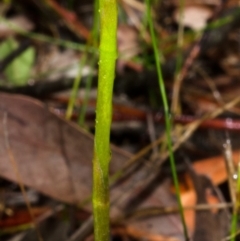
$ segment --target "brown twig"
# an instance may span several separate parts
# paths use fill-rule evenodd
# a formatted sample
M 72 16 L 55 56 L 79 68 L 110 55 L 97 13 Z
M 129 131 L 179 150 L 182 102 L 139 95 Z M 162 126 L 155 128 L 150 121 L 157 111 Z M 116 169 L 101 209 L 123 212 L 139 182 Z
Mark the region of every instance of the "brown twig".
M 113 104 L 113 121 L 117 122 L 128 121 L 147 121 L 147 116 L 152 114 L 153 121 L 156 123 L 164 123 L 164 114 L 161 112 L 151 112 L 139 109 L 132 107 L 119 104 Z M 233 118 L 227 117 L 229 118 L 223 118 L 205 119 L 200 123 L 199 128 L 213 129 L 235 131 L 240 131 L 240 119 Z M 178 124 L 187 125 L 202 118 L 190 115 L 186 115 L 182 114 L 183 115 L 178 115 L 172 116 L 173 123 Z M 86 120 L 94 120 L 95 116 L 95 101 L 91 101 L 89 104 L 90 109 L 88 111 L 86 115 Z M 50 98 L 50 100 L 56 101 L 66 105 L 68 98 L 58 97 Z M 64 108 L 61 112 L 58 107 L 56 110 L 53 106 L 53 111 L 55 110 L 57 114 L 64 115 L 65 111 Z M 79 113 L 75 111 L 73 114 L 72 119 L 77 119 Z M 82 105 L 82 101 L 78 100 L 78 105 Z
M 52 0 L 46 0 L 49 5 L 50 6 L 64 19 L 69 28 L 73 30 L 74 32 L 75 33 L 82 37 L 84 37 L 85 40 L 88 40 L 90 36 L 90 32 L 79 20 L 75 13 L 69 11 L 64 8 L 57 3 L 56 1 Z

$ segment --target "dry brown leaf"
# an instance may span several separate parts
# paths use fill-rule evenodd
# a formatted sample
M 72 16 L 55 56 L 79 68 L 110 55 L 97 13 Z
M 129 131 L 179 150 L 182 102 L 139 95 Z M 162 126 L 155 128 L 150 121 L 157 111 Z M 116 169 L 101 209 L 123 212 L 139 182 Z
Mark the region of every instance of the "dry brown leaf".
M 68 122 L 49 111 L 43 104 L 36 100 L 27 97 L 15 95 L 11 95 L 0 93 L 0 100 L 0 176 L 15 182 L 19 181 L 14 170 L 14 168 L 9 159 L 9 155 L 6 145 L 6 131 L 7 133 L 11 151 L 17 164 L 17 168 L 19 172 L 24 184 L 56 199 L 70 203 L 78 203 L 82 201 L 91 194 L 92 178 L 92 166 L 93 140 L 92 136 L 81 129 L 75 124 Z M 112 147 L 112 159 L 110 171 L 112 173 L 119 169 L 130 156 L 116 147 Z M 7 116 L 7 121 L 4 125 L 4 116 Z

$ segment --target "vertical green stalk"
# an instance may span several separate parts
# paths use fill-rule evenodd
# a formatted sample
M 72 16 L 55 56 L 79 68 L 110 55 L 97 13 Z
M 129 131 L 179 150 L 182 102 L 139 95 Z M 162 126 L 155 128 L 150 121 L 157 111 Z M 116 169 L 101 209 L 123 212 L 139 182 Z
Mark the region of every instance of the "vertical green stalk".
M 94 2 L 94 13 L 93 26 L 92 30 L 91 37 L 88 41 L 86 48 L 84 51 L 82 58 L 79 62 L 80 71 L 79 72 L 74 81 L 71 94 L 67 108 L 66 115 L 66 119 L 70 119 L 71 118 L 74 107 L 78 92 L 82 76 L 82 72 L 83 68 L 87 61 L 88 53 L 89 49 L 91 45 L 95 47 L 96 47 L 98 40 L 98 21 L 99 23 L 98 14 L 99 2 L 100 1 L 96 0 Z M 82 111 L 81 120 L 81 122 L 79 117 L 79 123 L 83 124 L 82 123 L 84 120 L 84 114 Z M 90 83 L 92 78 L 91 74 L 90 74 L 88 79 Z M 88 84 L 89 89 L 86 91 L 88 92 L 90 91 L 91 83 Z M 89 67 L 92 67 L 94 63 L 95 62 L 91 61 L 91 66 Z M 84 104 L 87 104 L 87 99 L 85 98 Z M 84 106 L 84 109 L 86 109 L 86 106 Z M 94 56 L 93 59 L 95 59 Z
M 85 94 L 82 106 L 81 105 L 81 110 L 78 119 L 78 124 L 83 127 L 84 126 L 85 118 L 87 110 L 87 108 L 89 97 L 90 92 L 92 84 L 93 77 L 93 73 L 89 73 L 89 75 L 87 77 L 86 81 Z M 89 66 L 92 71 L 97 61 L 97 57 L 95 56 L 94 55 L 90 61 Z
M 78 119 L 78 124 L 81 126 L 83 126 L 85 121 L 85 117 L 87 109 L 88 99 L 89 101 L 89 95 L 92 83 L 93 77 L 93 73 L 90 73 L 87 78 L 86 81 L 85 95 L 84 99 Z M 90 43 L 91 41 L 92 46 L 96 47 L 98 44 L 98 39 L 99 33 L 98 35 L 99 25 L 99 16 L 98 12 L 99 8 L 99 0 L 94 0 L 94 10 L 93 27 L 92 29 Z M 93 69 L 97 61 L 97 54 L 90 58 L 92 58 L 89 63 L 91 70 Z
M 78 75 L 75 77 L 73 85 L 71 92 L 70 98 L 68 104 L 65 117 L 69 120 L 71 118 L 75 103 L 75 101 L 77 97 L 78 91 L 82 76 L 82 72 L 85 64 L 86 62 L 86 54 L 84 54 L 79 62 L 79 67 L 80 69 Z
M 98 92 L 97 98 L 96 117 L 95 132 L 94 147 L 93 170 L 93 204 L 94 226 L 94 232 L 95 240 L 100 241 L 109 241 L 109 164 L 111 156 L 110 149 L 110 128 L 112 116 L 112 95 L 115 70 L 115 64 L 117 56 L 116 31 L 117 31 L 117 4 L 116 0 L 99 0 L 100 24 L 100 43 L 99 52 L 100 56 L 99 65 Z
M 159 55 L 159 51 L 157 45 L 157 43 L 152 20 L 151 13 L 150 0 L 145 0 L 147 7 L 148 22 L 149 24 L 152 41 L 154 52 L 155 59 L 158 78 L 161 96 L 162 96 L 164 111 L 165 117 L 165 121 L 167 140 L 171 169 L 173 177 L 174 185 L 176 189 L 178 206 L 179 206 L 181 219 L 182 221 L 185 238 L 187 241 L 188 239 L 188 234 L 186 224 L 184 217 L 182 204 L 180 198 L 180 194 L 179 185 L 178 181 L 176 168 L 174 158 L 172 147 L 171 134 L 171 116 L 170 116 L 168 103 L 166 95 L 165 87 L 161 70 L 160 60 Z
M 99 8 L 99 0 L 94 0 L 94 11 L 93 26 L 91 36 L 92 40 L 92 44 L 95 48 L 98 43 L 99 31 L 98 33 L 99 27 L 99 16 L 98 12 Z

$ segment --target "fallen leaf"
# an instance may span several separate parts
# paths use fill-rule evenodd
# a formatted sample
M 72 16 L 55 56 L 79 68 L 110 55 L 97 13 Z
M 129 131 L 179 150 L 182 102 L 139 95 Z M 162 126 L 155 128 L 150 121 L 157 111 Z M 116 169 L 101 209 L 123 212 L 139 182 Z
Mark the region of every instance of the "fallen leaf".
M 92 166 L 93 144 L 93 137 L 73 123 L 64 120 L 50 111 L 40 102 L 34 99 L 17 95 L 11 95 L 0 93 L 0 176 L 7 179 L 19 183 L 14 167 L 11 163 L 6 142 L 8 141 L 19 173 L 24 184 L 56 199 L 69 203 L 78 203 L 90 196 L 92 185 Z M 112 146 L 112 159 L 110 171 L 112 173 L 118 170 L 124 163 L 128 159 L 130 155 L 117 148 Z M 4 125 L 4 115 L 8 118 Z M 6 131 L 8 136 L 6 141 Z

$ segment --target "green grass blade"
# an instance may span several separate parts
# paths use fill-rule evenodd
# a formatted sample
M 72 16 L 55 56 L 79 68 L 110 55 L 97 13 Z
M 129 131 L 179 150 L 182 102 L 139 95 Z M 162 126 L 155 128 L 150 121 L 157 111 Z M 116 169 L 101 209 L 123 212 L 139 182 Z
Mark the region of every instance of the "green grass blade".
M 169 155 L 173 179 L 177 194 L 177 200 L 180 211 L 181 221 L 182 219 L 183 228 L 186 241 L 187 239 L 188 241 L 188 234 L 185 220 L 184 219 L 183 209 L 180 198 L 180 194 L 179 185 L 178 181 L 176 168 L 174 158 L 172 147 L 171 134 L 171 116 L 169 112 L 169 108 L 167 99 L 166 94 L 165 87 L 161 70 L 160 60 L 159 56 L 159 52 L 155 35 L 151 13 L 150 0 L 145 0 L 147 7 L 148 21 L 150 29 L 150 32 L 152 40 L 152 44 L 153 46 L 155 59 L 158 78 L 161 96 L 162 96 L 164 110 L 165 118 L 166 131 L 167 141 L 169 151 Z
M 87 109 L 87 108 L 89 97 L 90 92 L 92 84 L 93 77 L 93 73 L 90 73 L 87 78 L 86 81 L 85 94 L 82 106 L 81 105 L 81 110 L 78 119 L 78 123 L 80 126 L 84 126 L 86 113 Z M 90 63 L 90 67 L 92 71 L 96 63 L 96 59 L 94 56 Z
M 68 121 L 71 118 L 75 103 L 77 97 L 78 91 L 80 84 L 82 76 L 82 72 L 86 62 L 87 54 L 85 53 L 82 57 L 82 58 L 79 62 L 79 68 L 80 68 L 79 72 L 74 81 L 72 89 L 66 112 L 66 116 L 65 116 Z

